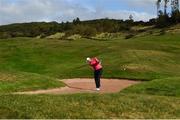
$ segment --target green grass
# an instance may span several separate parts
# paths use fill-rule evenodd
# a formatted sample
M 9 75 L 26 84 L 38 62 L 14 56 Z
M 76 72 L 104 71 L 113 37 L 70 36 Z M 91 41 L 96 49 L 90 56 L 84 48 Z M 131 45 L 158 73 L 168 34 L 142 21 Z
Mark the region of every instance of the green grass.
M 129 93 L 144 94 L 156 95 L 167 96 L 175 96 L 180 97 L 180 77 L 173 77 L 175 78 L 171 77 L 173 78 L 157 79 L 152 81 L 141 83 L 141 84 L 130 87 L 122 91 L 125 93 Z
M 115 39 L 97 40 L 81 39 L 69 41 L 52 39 L 52 40 L 45 39 L 25 38 L 16 38 L 5 40 L 0 40 L 0 118 L 81 118 L 180 118 L 180 97 L 180 83 L 180 38 L 179 34 L 173 33 L 167 33 L 167 34 L 160 36 L 149 35 L 133 38 L 126 40 L 122 37 Z M 102 60 L 104 70 L 103 77 L 108 78 L 123 78 L 147 81 L 144 83 L 130 87 L 119 93 L 113 94 L 105 94 L 101 95 L 97 94 L 86 94 L 64 95 L 15 95 L 7 94 L 11 92 L 44 89 L 54 88 L 63 86 L 63 83 L 56 80 L 58 79 L 82 77 L 92 77 L 92 72 L 86 63 L 85 58 L 95 56 L 96 56 Z
M 3 64 L 0 64 L 0 70 L 12 71 L 20 71 L 25 72 L 36 73 L 48 76 L 60 78 L 79 77 L 91 77 L 92 75 L 90 70 L 87 66 L 81 67 L 79 66 L 86 64 L 85 58 L 89 56 L 97 56 L 103 61 L 104 71 L 104 77 L 115 78 L 122 78 L 139 79 L 150 80 L 160 78 L 165 78 L 171 76 L 179 76 L 180 64 L 179 60 L 180 56 L 178 53 L 180 52 L 180 48 L 179 35 L 174 35 L 168 34 L 163 36 L 151 36 L 141 37 L 133 39 L 127 40 L 121 39 L 115 40 L 111 39 L 107 41 L 99 41 L 84 39 L 73 41 L 52 40 L 48 40 L 44 39 L 43 40 L 27 38 L 16 38 L 12 40 L 1 40 L 0 49 L 0 55 L 1 57 L 0 62 Z M 127 71 L 122 71 L 123 67 L 127 67 Z
M 15 73 L 17 74 L 9 73 L 0 73 L 1 78 L 0 79 L 0 94 L 5 93 L 19 92 L 24 91 L 29 91 L 43 89 L 47 89 L 59 87 L 66 86 L 61 82 L 52 78 L 43 76 L 38 74 L 32 73 L 26 73 L 20 72 L 22 73 Z
M 47 118 L 51 119 L 56 118 L 113 118 L 162 118 L 160 119 L 167 118 L 165 119 L 172 118 L 179 118 L 180 104 L 180 99 L 173 97 L 153 96 L 149 95 L 127 94 L 112 94 L 108 95 L 88 94 L 77 94 L 75 95 L 63 95 L 59 96 L 47 95 L 30 96 L 24 95 L 5 95 L 1 96 L 0 105 L 0 118 L 24 118 L 35 119 L 42 118 L 40 119 Z

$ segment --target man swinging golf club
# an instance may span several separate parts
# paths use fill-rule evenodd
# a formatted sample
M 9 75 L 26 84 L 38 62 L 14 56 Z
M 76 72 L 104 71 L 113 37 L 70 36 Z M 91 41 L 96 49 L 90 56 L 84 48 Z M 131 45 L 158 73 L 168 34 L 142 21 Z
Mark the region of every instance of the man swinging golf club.
M 101 85 L 100 80 L 102 73 L 102 67 L 101 63 L 96 57 L 92 58 L 89 58 L 88 56 L 87 61 L 89 64 L 89 65 L 93 67 L 94 71 L 94 77 L 96 86 L 96 90 L 99 91 L 100 91 L 100 89 Z

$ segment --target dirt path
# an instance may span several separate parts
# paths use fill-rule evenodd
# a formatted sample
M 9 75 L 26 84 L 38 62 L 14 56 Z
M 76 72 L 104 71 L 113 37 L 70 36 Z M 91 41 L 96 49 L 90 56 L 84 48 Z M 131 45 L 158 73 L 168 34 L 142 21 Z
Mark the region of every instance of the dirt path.
M 58 88 L 54 89 L 42 90 L 33 91 L 23 92 L 19 92 L 15 94 L 65 94 L 82 93 L 96 93 L 98 92 L 95 90 L 95 83 L 93 79 L 83 78 L 84 79 L 77 78 L 73 79 L 68 79 L 62 80 L 66 85 L 66 87 Z M 101 89 L 98 93 L 114 93 L 121 91 L 121 90 L 135 84 L 141 83 L 137 81 L 128 80 L 118 79 L 101 79 Z

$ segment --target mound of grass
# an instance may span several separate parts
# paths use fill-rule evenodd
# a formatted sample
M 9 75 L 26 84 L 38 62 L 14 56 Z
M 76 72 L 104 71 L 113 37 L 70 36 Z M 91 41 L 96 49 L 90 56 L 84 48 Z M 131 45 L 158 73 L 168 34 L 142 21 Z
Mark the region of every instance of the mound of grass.
M 90 68 L 89 68 L 84 58 L 96 56 L 101 59 L 104 68 L 104 72 L 103 77 L 112 78 L 122 78 L 150 80 L 175 76 L 180 76 L 179 72 L 180 70 L 180 63 L 179 59 L 180 47 L 179 35 L 166 34 L 161 36 L 154 36 L 150 35 L 145 37 L 135 37 L 130 40 L 126 40 L 122 38 L 116 39 L 112 39 L 104 41 L 85 39 L 78 39 L 74 41 L 60 41 L 56 39 L 51 40 L 43 39 L 21 38 L 17 38 L 4 40 L 0 40 L 1 44 L 0 45 L 0 70 L 5 71 L 20 71 L 24 72 L 37 73 L 43 75 L 60 78 L 85 77 L 92 77 L 92 72 Z M 128 68 L 125 71 L 123 68 L 124 66 Z
M 23 72 L 19 73 L 0 73 L 0 93 L 7 93 L 14 92 L 27 91 L 43 89 L 48 89 L 52 88 L 61 87 L 65 85 L 61 82 L 52 78 L 43 76 L 38 74 L 32 73 L 26 73 Z
M 51 119 L 55 118 L 56 119 L 61 118 L 65 119 L 66 118 L 79 118 L 77 119 L 84 118 L 82 119 L 89 118 L 138 118 L 162 118 L 160 119 L 167 118 L 165 119 L 172 118 L 179 118 L 180 102 L 178 98 L 172 97 L 163 97 L 147 95 L 125 94 L 97 95 L 99 94 L 79 94 L 75 95 L 64 95 L 60 96 L 46 95 L 31 96 L 21 95 L 8 95 L 4 96 L 0 95 L 1 99 L 0 102 L 0 106 L 5 106 L 2 108 L 0 108 L 0 111 L 6 111 L 6 114 L 0 114 L 0 118 L 9 118 L 4 115 L 11 114 L 12 110 L 18 113 L 13 114 L 13 118 L 20 118 L 43 119 Z
M 170 78 L 158 79 L 152 81 L 146 82 L 133 86 L 130 87 L 124 90 L 123 92 L 127 93 L 131 93 L 146 94 L 154 95 L 171 96 L 175 96 L 180 97 L 180 77 L 174 77 Z

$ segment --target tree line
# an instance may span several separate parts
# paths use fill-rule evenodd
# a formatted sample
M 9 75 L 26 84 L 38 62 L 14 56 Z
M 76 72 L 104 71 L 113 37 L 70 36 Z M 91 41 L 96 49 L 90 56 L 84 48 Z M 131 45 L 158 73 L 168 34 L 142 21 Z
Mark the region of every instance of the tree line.
M 134 21 L 132 15 L 130 15 L 128 20 L 122 20 L 108 19 L 108 18 L 85 21 L 81 21 L 78 17 L 71 22 L 64 22 L 60 23 L 53 21 L 55 22 L 48 22 L 50 23 L 42 22 L 35 22 L 29 23 L 13 24 L 0 26 L 0 38 L 24 37 L 38 37 L 36 36 L 44 37 L 60 32 L 65 33 L 66 37 L 76 34 L 78 34 L 84 37 L 89 37 L 93 36 L 97 34 L 108 32 L 109 33 L 115 33 L 124 31 L 128 31 L 129 32 L 133 26 L 142 25 L 146 26 L 147 25 L 153 25 L 160 28 L 179 23 L 180 22 L 179 1 L 180 0 L 157 0 L 156 4 L 157 6 L 157 18 L 150 19 L 148 22 L 138 21 Z M 171 7 L 171 11 L 167 11 L 168 7 Z M 164 10 L 161 9 L 163 8 Z
M 179 0 L 157 0 L 156 4 L 157 6 L 157 14 L 158 18 L 156 19 L 156 23 L 157 27 L 166 27 L 170 25 L 175 24 L 180 22 L 180 17 L 179 4 Z M 168 9 L 170 9 L 169 13 L 168 10 Z
M 63 23 L 51 22 L 48 23 L 44 22 L 39 22 L 25 23 L 13 24 L 0 26 L 0 38 L 4 38 L 21 37 L 34 37 L 38 36 L 45 37 L 54 34 L 58 32 L 61 32 L 66 34 L 66 37 L 76 34 L 78 34 L 84 37 L 88 37 L 93 36 L 97 34 L 106 32 L 111 33 L 115 33 L 123 31 L 129 31 L 132 26 L 140 24 L 143 25 L 145 25 L 150 24 L 142 21 L 134 22 L 131 15 L 130 19 L 126 20 L 118 20 L 105 18 L 103 19 L 92 20 L 86 21 L 82 21 L 78 18 L 75 19 L 71 22 L 61 22 Z

